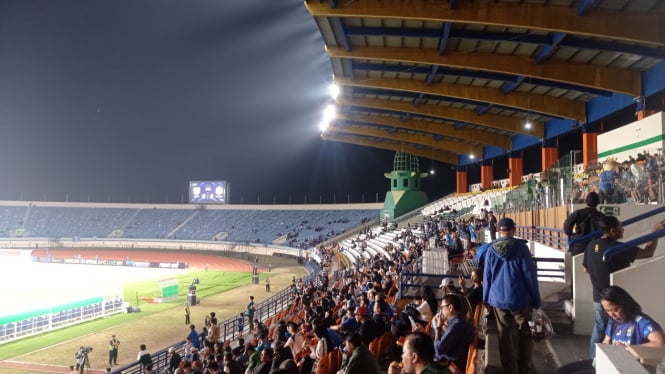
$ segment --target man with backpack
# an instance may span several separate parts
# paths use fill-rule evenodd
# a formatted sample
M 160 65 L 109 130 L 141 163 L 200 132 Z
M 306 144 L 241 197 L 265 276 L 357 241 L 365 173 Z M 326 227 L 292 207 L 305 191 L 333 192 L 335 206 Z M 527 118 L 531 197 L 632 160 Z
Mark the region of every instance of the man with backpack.
M 572 212 L 564 222 L 563 229 L 570 240 L 578 238 L 600 229 L 599 221 L 605 215 L 597 210 L 600 200 L 598 193 L 594 192 L 589 192 L 585 199 L 586 207 Z M 589 240 L 575 243 L 570 246 L 569 250 L 572 256 L 583 253 Z

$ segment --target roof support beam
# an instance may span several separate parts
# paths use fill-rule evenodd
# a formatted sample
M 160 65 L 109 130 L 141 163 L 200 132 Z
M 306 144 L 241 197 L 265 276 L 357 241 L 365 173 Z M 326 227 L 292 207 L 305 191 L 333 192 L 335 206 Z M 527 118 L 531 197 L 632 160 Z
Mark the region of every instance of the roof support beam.
M 507 95 L 512 92 L 524 81 L 525 77 L 521 75 L 518 75 L 515 80 L 510 82 L 504 87 L 502 91 L 504 95 Z
M 427 146 L 431 148 L 446 150 L 453 153 L 480 156 L 482 157 L 482 147 L 477 145 L 447 140 L 436 140 L 433 135 L 416 134 L 401 132 L 389 132 L 384 129 L 347 124 L 341 126 L 338 124 L 330 124 L 329 129 L 335 132 L 347 133 L 372 137 L 384 138 L 389 140 L 400 141 Z
M 391 127 L 396 127 L 408 130 L 431 133 L 473 142 L 479 144 L 493 146 L 507 150 L 510 150 L 511 144 L 511 136 L 490 133 L 466 128 L 455 128 L 455 126 L 412 118 L 407 121 L 401 121 L 393 116 L 380 116 L 374 115 L 352 114 L 347 115 L 343 114 L 338 114 L 336 119 L 352 122 L 361 123 L 366 123 L 380 126 Z
M 345 50 L 351 51 L 352 47 L 349 39 L 347 35 L 343 24 L 340 17 L 336 17 L 331 19 L 331 26 L 335 31 L 335 35 L 340 35 L 341 40 L 336 41 L 344 46 Z
M 665 47 L 665 25 L 662 14 L 655 12 L 647 13 L 619 11 L 604 9 L 595 9 L 592 15 L 579 18 L 577 9 L 565 6 L 546 5 L 527 3 L 484 1 L 466 1 L 459 3 L 454 10 L 441 6 L 432 6 L 431 2 L 421 1 L 385 0 L 365 0 L 346 2 L 333 9 L 329 5 L 316 2 L 305 3 L 308 10 L 313 16 L 397 19 L 472 24 L 542 30 L 610 39 L 616 39 L 630 42 L 645 43 Z
M 493 72 L 444 67 L 433 65 L 438 67 L 437 74 L 458 76 L 479 79 L 497 80 L 511 82 L 516 79 L 516 76 L 509 74 Z M 407 70 L 412 73 L 429 74 L 432 69 L 428 67 L 419 66 L 415 65 L 411 66 L 406 66 L 389 64 L 353 62 L 354 69 L 376 71 L 402 72 Z M 569 90 L 573 90 L 598 96 L 611 97 L 612 93 L 607 90 L 596 89 L 567 83 L 557 82 L 534 78 L 530 78 L 530 83 L 544 86 Z
M 427 75 L 426 84 L 428 86 L 430 86 L 433 82 L 434 78 L 435 78 L 438 71 L 438 65 L 433 65 L 431 69 L 431 72 Z
M 540 138 L 544 137 L 544 124 L 540 122 L 534 123 L 531 129 L 525 129 L 523 125 L 523 120 L 517 118 L 488 113 L 479 117 L 474 111 L 450 107 L 446 107 L 435 105 L 422 105 L 416 108 L 407 102 L 399 101 L 376 99 L 357 99 L 351 100 L 344 97 L 339 97 L 337 102 L 342 105 L 355 106 L 405 112 L 442 118 L 469 123 L 515 133 L 533 136 Z
M 493 106 L 493 104 L 487 104 L 487 105 L 477 108 L 476 112 L 480 115 L 484 114 L 490 110 Z
M 349 77 L 353 80 L 355 80 L 355 76 L 354 65 L 352 61 L 347 59 L 342 61 L 343 67 L 344 69 L 347 73 Z
M 379 60 L 429 65 L 438 65 L 464 69 L 471 69 L 485 71 L 491 71 L 567 83 L 637 96 L 641 93 L 641 72 L 584 64 L 559 61 L 552 61 L 544 65 L 535 64 L 532 60 L 526 57 L 473 52 L 439 56 L 437 50 L 433 49 L 406 48 L 386 47 L 355 47 L 353 51 L 348 51 L 338 47 L 328 47 L 327 52 L 331 58 L 343 58 L 373 60 Z
M 442 150 L 424 149 L 419 149 L 414 145 L 403 143 L 399 143 L 383 141 L 377 141 L 370 138 L 350 135 L 338 134 L 331 131 L 327 131 L 320 136 L 325 140 L 340 142 L 375 148 L 400 152 L 407 153 L 452 165 L 458 165 L 458 157 L 455 155 Z
M 439 55 L 444 55 L 446 52 L 446 50 L 448 42 L 452 24 L 449 22 L 445 22 L 442 27 L 438 51 L 439 49 Z
M 554 34 L 552 43 L 544 47 L 540 52 L 536 59 L 536 63 L 540 64 L 550 58 L 554 52 L 558 49 L 560 42 L 565 38 L 567 34 L 559 32 Z
M 347 86 L 362 87 L 413 92 L 462 99 L 472 98 L 477 104 L 488 103 L 520 110 L 540 113 L 560 118 L 568 118 L 582 121 L 586 121 L 586 108 L 583 102 L 575 101 L 543 95 L 532 95 L 520 92 L 514 92 L 510 95 L 504 95 L 501 90 L 495 88 L 453 84 L 443 82 L 428 86 L 422 84 L 422 82 L 412 80 L 392 78 L 363 79 L 353 80 L 341 77 L 335 77 L 334 82 L 340 86 Z
M 588 11 L 596 6 L 598 2 L 598 0 L 582 0 L 579 5 L 578 7 L 577 14 L 580 16 L 586 15 Z
M 606 41 L 573 36 L 568 34 L 558 45 L 565 47 L 588 49 L 607 52 L 616 52 L 660 59 L 665 59 L 665 49 L 642 45 L 617 43 L 616 41 Z M 553 44 L 553 36 L 545 34 L 528 34 L 509 32 L 482 31 L 459 29 L 451 29 L 449 39 L 478 40 L 500 42 L 515 42 L 547 46 Z M 345 27 L 347 35 L 354 36 L 389 36 L 431 38 L 435 39 L 440 37 L 440 31 L 435 29 L 415 29 L 391 27 Z

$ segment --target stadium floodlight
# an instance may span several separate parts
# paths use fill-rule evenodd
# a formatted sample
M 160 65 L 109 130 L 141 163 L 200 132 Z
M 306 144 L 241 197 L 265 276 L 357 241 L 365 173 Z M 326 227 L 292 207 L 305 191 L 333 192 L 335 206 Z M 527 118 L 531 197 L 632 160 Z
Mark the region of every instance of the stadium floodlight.
M 323 113 L 323 117 L 322 121 L 319 125 L 320 130 L 324 132 L 326 131 L 329 125 L 334 119 L 336 117 L 337 109 L 336 111 L 336 106 L 334 104 L 330 104 L 324 109 Z
M 340 93 L 340 89 L 339 86 L 334 83 L 331 83 L 329 87 L 329 92 L 331 96 L 334 100 L 336 100 Z
M 329 123 L 335 118 L 337 112 L 336 107 L 334 104 L 330 104 L 324 109 L 323 114 L 323 121 Z
M 528 118 L 527 119 L 524 126 L 525 126 L 526 129 L 531 129 L 532 125 L 532 124 Z
M 473 160 L 474 158 L 475 160 L 475 156 L 472 152 L 469 156 L 469 158 Z

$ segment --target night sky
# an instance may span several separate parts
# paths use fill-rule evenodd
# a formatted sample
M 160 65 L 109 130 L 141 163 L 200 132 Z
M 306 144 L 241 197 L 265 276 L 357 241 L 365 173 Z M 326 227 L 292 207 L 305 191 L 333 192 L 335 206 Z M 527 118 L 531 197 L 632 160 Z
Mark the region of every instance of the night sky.
M 181 202 L 190 180 L 225 180 L 232 184 L 231 203 L 289 203 L 317 202 L 375 201 L 377 192 L 381 202 L 390 185 L 382 173 L 391 171 L 394 152 L 320 140 L 318 126 L 323 108 L 328 104 L 332 70 L 317 26 L 300 0 L 203 0 L 187 1 L 179 0 L 49 1 L 17 0 L 0 2 L 0 199 L 17 200 L 144 202 Z M 455 183 L 451 166 L 421 159 L 421 169 L 428 172 L 433 166 L 438 172 L 424 184 L 430 197 L 453 191 Z

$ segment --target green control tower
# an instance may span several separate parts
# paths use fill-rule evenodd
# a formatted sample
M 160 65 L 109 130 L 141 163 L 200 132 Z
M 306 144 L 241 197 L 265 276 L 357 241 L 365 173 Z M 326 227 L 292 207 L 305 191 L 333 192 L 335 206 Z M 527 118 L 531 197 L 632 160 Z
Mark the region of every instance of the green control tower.
M 387 192 L 384 204 L 384 213 L 382 219 L 386 220 L 394 218 L 424 205 L 428 202 L 427 196 L 425 192 L 421 190 L 422 186 L 421 179 L 427 177 L 428 173 L 420 173 L 419 168 L 419 161 L 417 156 L 405 153 L 396 152 L 394 159 L 394 170 L 383 175 L 391 181 L 391 190 Z

